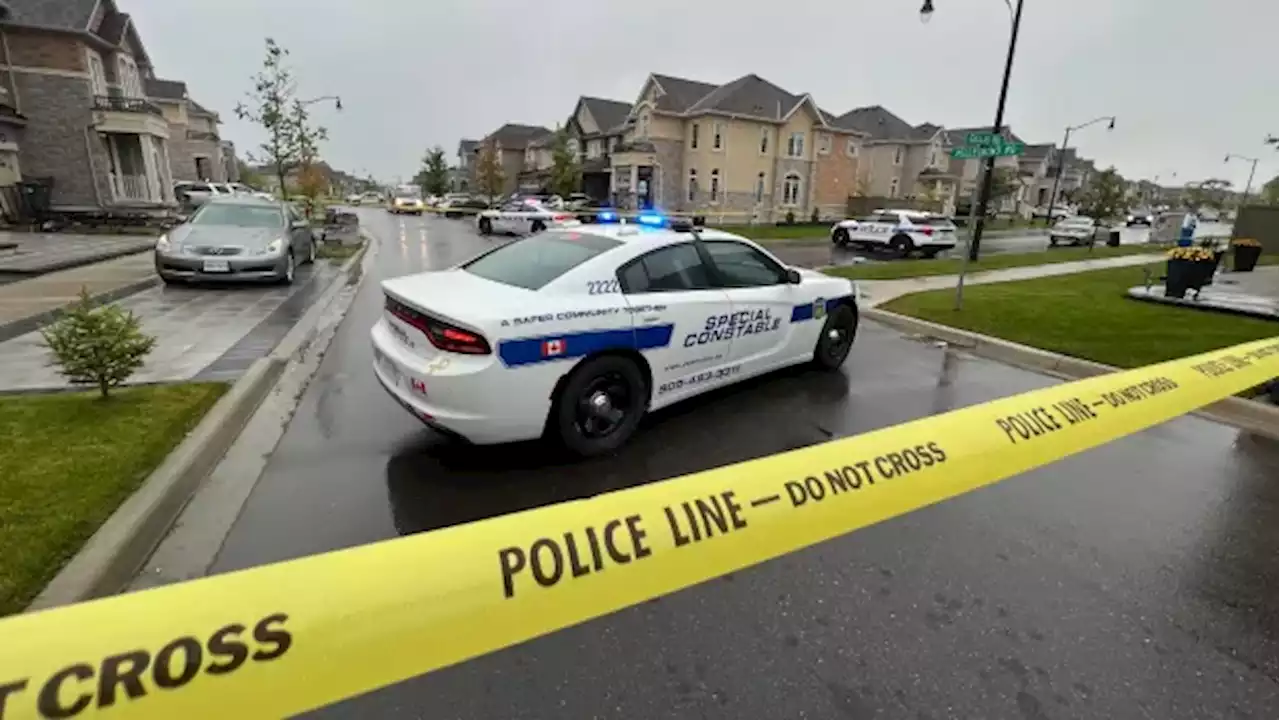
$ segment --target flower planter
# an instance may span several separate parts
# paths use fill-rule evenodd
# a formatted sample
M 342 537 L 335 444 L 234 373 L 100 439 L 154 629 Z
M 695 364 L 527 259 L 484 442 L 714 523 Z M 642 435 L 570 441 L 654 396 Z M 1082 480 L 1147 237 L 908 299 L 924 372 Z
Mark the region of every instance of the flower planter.
M 1211 280 L 1216 264 L 1213 260 L 1187 260 L 1172 258 L 1167 261 L 1165 288 L 1165 297 L 1184 298 L 1188 290 L 1198 290 Z
M 1262 252 L 1262 248 L 1260 245 L 1256 246 L 1242 245 L 1236 244 L 1233 248 L 1233 270 L 1237 272 L 1250 272 L 1254 270 Z

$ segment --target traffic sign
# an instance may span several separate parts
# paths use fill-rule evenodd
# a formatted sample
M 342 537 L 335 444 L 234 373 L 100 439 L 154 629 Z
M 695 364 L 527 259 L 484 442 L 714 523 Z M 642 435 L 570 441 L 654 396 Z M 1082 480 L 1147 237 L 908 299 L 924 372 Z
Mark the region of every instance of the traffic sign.
M 952 149 L 949 155 L 955 159 L 967 159 L 1012 156 L 1018 156 L 1023 154 L 1025 150 L 1024 144 L 1020 142 L 1002 142 L 998 145 L 976 146 L 964 146 Z

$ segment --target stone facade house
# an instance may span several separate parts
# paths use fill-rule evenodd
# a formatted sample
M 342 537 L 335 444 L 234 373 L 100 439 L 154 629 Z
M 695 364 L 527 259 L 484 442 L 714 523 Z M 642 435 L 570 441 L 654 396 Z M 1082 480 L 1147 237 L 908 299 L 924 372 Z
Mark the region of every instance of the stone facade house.
M 581 96 L 566 124 L 570 139 L 570 150 L 578 153 L 582 172 L 582 191 L 596 201 L 604 202 L 610 199 L 612 169 L 611 158 L 612 151 L 622 139 L 632 107 L 630 103 L 595 97 Z
M 544 127 L 507 123 L 480 140 L 476 150 L 477 157 L 486 148 L 491 148 L 497 155 L 502 168 L 503 182 L 499 195 L 510 195 L 519 189 L 521 174 L 526 164 L 526 151 L 530 143 L 542 140 L 551 135 L 552 131 Z
M 0 81 L 12 103 L 11 109 L 26 120 L 20 132 L 12 135 L 22 177 L 53 179 L 52 203 L 55 208 L 74 209 L 132 208 L 137 209 L 163 209 L 174 205 L 170 167 L 170 129 L 161 109 L 145 97 L 144 79 L 153 76 L 149 56 L 129 15 L 120 11 L 113 0 L 8 0 L 0 5 Z
M 958 178 L 951 172 L 947 153 L 947 133 L 938 125 L 927 123 L 914 126 L 885 108 L 879 105 L 856 108 L 839 117 L 839 122 L 867 133 L 863 145 L 863 158 L 859 168 L 859 194 L 869 197 L 892 199 L 902 198 L 920 206 L 929 206 L 948 213 L 954 208 Z
M 728 222 L 771 222 L 790 216 L 805 220 L 816 210 L 823 218 L 843 216 L 848 196 L 855 190 L 859 150 L 865 134 L 822 110 L 808 94 L 792 93 L 752 73 L 720 86 L 655 73 L 648 77 L 630 111 L 620 140 L 610 155 L 612 193 L 622 207 L 659 207 L 672 211 L 703 214 Z
M 479 140 L 463 139 L 459 143 L 456 153 L 457 165 L 450 170 L 450 189 L 455 192 L 466 192 L 472 189 L 475 183 L 474 172 L 480 146 Z
M 169 151 L 172 176 L 177 181 L 204 181 L 223 182 L 230 181 L 229 169 L 234 166 L 234 148 L 228 164 L 227 150 L 218 133 L 219 117 L 190 98 L 185 82 L 148 78 L 144 84 L 149 99 L 160 108 L 169 126 Z

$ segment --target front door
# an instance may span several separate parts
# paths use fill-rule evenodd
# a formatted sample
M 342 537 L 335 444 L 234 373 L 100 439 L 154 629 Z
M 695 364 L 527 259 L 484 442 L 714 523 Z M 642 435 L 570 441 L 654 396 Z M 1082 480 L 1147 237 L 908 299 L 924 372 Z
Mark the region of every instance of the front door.
M 797 287 L 788 282 L 785 269 L 751 245 L 731 240 L 708 240 L 700 243 L 714 269 L 718 282 L 724 287 L 732 305 L 732 362 L 741 364 L 745 373 L 763 372 L 788 360 L 794 353 L 789 347 L 793 329 L 792 320 L 793 309 L 799 301 Z
M 737 374 L 730 361 L 731 334 L 724 331 L 733 308 L 725 291 L 714 286 L 707 268 L 694 244 L 690 242 L 658 249 L 627 263 L 618 272 L 619 285 L 632 312 L 637 346 L 645 356 L 651 368 L 653 383 L 650 406 L 655 409 L 729 381 Z

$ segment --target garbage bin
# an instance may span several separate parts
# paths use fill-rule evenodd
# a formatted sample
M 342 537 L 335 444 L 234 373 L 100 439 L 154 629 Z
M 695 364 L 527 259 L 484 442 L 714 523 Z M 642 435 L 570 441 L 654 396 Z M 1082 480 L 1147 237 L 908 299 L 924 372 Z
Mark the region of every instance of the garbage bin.
M 27 216 L 42 219 L 49 213 L 51 206 L 52 191 L 54 183 L 54 177 L 42 177 L 24 180 L 19 184 L 23 206 L 23 211 Z
M 1117 228 L 1113 228 L 1109 230 L 1106 245 L 1109 247 L 1118 247 L 1120 244 L 1121 230 Z

